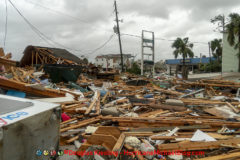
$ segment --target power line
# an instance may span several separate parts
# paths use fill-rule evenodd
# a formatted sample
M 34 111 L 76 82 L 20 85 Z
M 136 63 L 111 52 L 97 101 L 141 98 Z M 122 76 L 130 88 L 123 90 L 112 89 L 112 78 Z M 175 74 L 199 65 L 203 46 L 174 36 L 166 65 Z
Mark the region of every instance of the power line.
M 37 6 L 50 11 L 56 13 L 60 15 L 62 15 L 66 17 L 69 17 L 70 18 L 78 21 L 89 25 L 93 28 L 97 30 L 101 30 L 101 31 L 103 30 L 107 32 L 111 32 L 112 34 L 112 31 L 104 29 L 105 28 L 101 28 L 93 26 L 90 22 L 83 20 L 79 18 L 65 13 L 51 8 L 45 6 L 39 3 L 34 2 L 29 0 L 25 1 L 28 3 L 30 3 Z M 110 16 L 112 16 L 114 12 L 115 11 L 113 11 Z
M 56 44 L 66 49 L 68 49 L 74 51 L 82 52 L 81 50 L 73 49 L 65 46 L 59 43 L 54 41 L 50 38 L 48 37 L 34 26 L 34 25 L 30 23 L 30 21 L 26 19 L 26 18 L 18 9 L 12 2 L 11 0 L 8 0 L 10 3 L 18 13 L 23 19 L 30 27 L 39 37 L 47 43 L 51 45 L 52 47 L 52 44 L 50 43 Z
M 11 1 L 12 0 L 8 0 L 10 3 L 18 13 L 23 19 L 30 27 L 41 39 L 47 43 L 52 46 L 53 45 L 49 42 L 48 41 L 37 28 L 30 23 L 22 14 L 17 8 Z
M 75 17 L 71 15 L 58 11 L 50 8 L 43 5 L 42 4 L 27 0 L 26 2 L 30 3 L 39 7 L 49 10 L 53 12 L 64 16 L 69 17 L 73 19 L 77 20 L 83 23 L 87 23 L 88 25 L 88 22 L 77 17 Z
M 12 0 L 8 0 L 15 9 L 24 20 L 36 34 L 46 42 L 51 45 L 51 43 L 53 43 L 60 45 L 58 46 L 62 46 L 62 47 L 70 50 L 79 51 L 81 52 L 81 50 L 77 50 L 75 49 L 69 48 L 59 43 L 52 40 L 40 31 L 26 19 L 23 15 L 11 1 Z M 114 36 L 114 35 L 115 34 L 111 35 L 109 39 L 105 42 L 102 45 L 91 52 L 88 54 L 92 54 L 94 53 L 102 48 L 107 45 Z M 49 41 L 51 42 L 50 44 Z
M 8 22 L 8 8 L 7 4 L 8 6 L 7 0 L 5 0 L 5 5 L 6 7 L 5 12 L 6 10 L 5 17 L 6 15 L 5 22 L 5 28 L 4 39 L 4 43 L 3 48 L 5 51 L 6 41 L 7 36 Z
M 123 37 L 124 35 L 127 36 L 139 38 L 143 38 L 141 36 L 132 34 L 124 33 L 122 33 Z M 163 38 L 156 37 L 155 39 L 157 40 L 170 41 L 172 42 L 176 40 Z M 208 45 L 208 43 L 202 42 L 192 42 L 190 43 L 199 44 L 203 44 Z
M 92 26 L 92 24 L 86 21 L 79 18 L 65 13 L 57 10 L 55 10 L 51 8 L 45 6 L 39 3 L 34 2 L 30 0 L 25 1 L 27 2 L 37 6 L 48 10 L 61 15 L 71 18 L 86 24 L 91 25 L 91 27 L 96 29 L 99 30 L 103 30 L 107 32 L 111 32 L 112 34 L 112 31 L 103 29 L 104 28 L 100 29 L 101 28 L 97 27 Z M 141 36 L 137 35 L 136 35 L 125 33 L 120 34 L 123 35 L 134 37 L 141 38 Z M 172 42 L 176 40 L 174 40 L 163 38 L 159 38 L 157 37 L 154 39 L 159 40 L 168 41 Z M 208 45 L 208 43 L 202 42 L 192 42 L 190 43 L 199 44 L 203 44 Z M 114 11 L 110 14 L 112 15 L 114 12 Z
M 93 52 L 87 53 L 90 55 L 103 48 L 104 47 L 111 41 L 115 34 L 112 34 L 106 42 L 105 42 L 100 46 L 92 51 Z

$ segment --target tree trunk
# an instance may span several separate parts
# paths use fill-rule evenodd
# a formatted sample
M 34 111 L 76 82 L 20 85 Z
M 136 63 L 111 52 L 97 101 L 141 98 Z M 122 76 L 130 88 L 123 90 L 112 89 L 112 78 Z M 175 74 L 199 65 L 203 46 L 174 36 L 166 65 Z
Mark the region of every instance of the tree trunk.
M 239 59 L 238 66 L 238 72 L 240 72 L 240 53 L 238 53 L 238 61 Z M 240 48 L 238 49 L 240 50 Z M 240 52 L 240 51 L 239 51 L 239 52 Z
M 185 56 L 183 56 L 183 61 L 182 72 L 182 76 L 183 80 L 187 80 L 188 78 L 188 69 L 186 65 L 185 64 Z
M 238 72 L 240 72 L 240 33 L 238 36 L 238 45 L 239 45 L 238 58 L 239 62 L 238 63 Z

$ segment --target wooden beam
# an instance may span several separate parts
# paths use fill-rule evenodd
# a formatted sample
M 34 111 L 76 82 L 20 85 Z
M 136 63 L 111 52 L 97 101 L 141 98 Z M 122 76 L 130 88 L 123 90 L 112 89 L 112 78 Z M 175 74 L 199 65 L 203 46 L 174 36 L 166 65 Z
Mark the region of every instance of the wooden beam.
M 235 113 L 239 113 L 240 111 L 238 109 L 228 102 L 226 102 L 227 106 L 231 108 Z
M 87 140 L 88 143 L 97 145 L 101 145 L 105 144 L 105 146 L 106 146 L 108 150 L 112 151 L 112 150 L 114 147 L 117 141 L 117 139 L 112 135 L 96 134 L 94 134 L 90 136 Z
M 65 92 L 63 92 L 53 89 L 48 89 L 48 88 L 41 90 L 43 89 L 32 88 L 34 87 L 28 86 L 27 87 L 27 83 L 18 82 L 13 80 L 8 79 L 4 79 L 0 78 L 0 86 L 7 89 L 12 89 L 24 92 L 31 94 L 36 95 L 47 97 L 65 97 Z
M 86 126 L 90 124 L 95 123 L 101 120 L 100 119 L 99 117 L 95 117 L 90 119 L 89 119 L 81 121 L 81 122 L 75 125 L 72 125 L 72 126 L 60 129 L 60 132 L 64 132 L 68 130 L 82 127 Z
M 222 144 L 227 145 L 236 145 L 240 143 L 240 138 L 232 138 L 234 139 L 223 140 L 207 142 L 192 142 L 180 143 L 164 144 L 158 145 L 158 149 L 161 150 L 170 151 L 179 150 L 183 151 L 200 150 L 215 149 L 223 147 L 221 146 Z
M 110 92 L 108 91 L 104 96 L 102 100 L 101 101 L 102 104 L 105 104 L 106 98 L 109 96 Z
M 240 152 L 236 152 L 234 153 L 222 154 L 220 155 L 207 157 L 198 159 L 199 160 L 222 160 L 233 159 L 240 158 Z
M 91 111 L 98 99 L 100 95 L 99 91 L 98 90 L 95 94 L 95 96 L 92 102 L 88 108 L 85 113 L 85 115 L 88 115 Z
M 79 138 L 78 134 L 77 136 L 73 137 L 68 140 L 66 140 L 66 143 L 70 143 L 78 139 Z
M 100 134 L 113 135 L 117 140 L 121 134 L 120 130 L 116 127 L 108 126 L 102 126 L 98 127 L 98 128 L 95 132 L 95 134 Z
M 124 133 L 122 133 L 119 137 L 117 141 L 112 150 L 114 154 L 114 152 L 116 152 L 120 153 L 121 150 L 123 146 L 125 138 L 126 137 Z

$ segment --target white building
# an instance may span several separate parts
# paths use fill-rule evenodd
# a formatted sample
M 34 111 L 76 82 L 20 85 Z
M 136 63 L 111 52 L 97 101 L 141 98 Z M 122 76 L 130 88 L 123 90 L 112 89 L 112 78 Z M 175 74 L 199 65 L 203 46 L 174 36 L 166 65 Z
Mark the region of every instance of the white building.
M 95 59 L 95 64 L 96 66 L 100 66 L 105 69 L 121 69 L 121 55 L 119 54 L 107 54 L 109 55 L 105 55 L 97 56 Z M 125 67 L 130 68 L 133 60 L 132 59 L 133 56 L 130 54 L 123 54 L 123 62 Z
M 234 47 L 230 45 L 227 39 L 228 36 L 227 33 L 224 33 L 223 38 L 223 45 L 222 62 L 222 72 L 238 72 L 239 68 L 239 59 L 237 55 L 238 51 L 237 49 L 234 49 Z

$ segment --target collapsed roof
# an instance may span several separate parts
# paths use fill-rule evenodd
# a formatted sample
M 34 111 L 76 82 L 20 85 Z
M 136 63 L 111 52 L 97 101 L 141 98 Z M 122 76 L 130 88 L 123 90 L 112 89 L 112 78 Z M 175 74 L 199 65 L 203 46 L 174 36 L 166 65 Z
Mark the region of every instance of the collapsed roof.
M 78 57 L 68 51 L 64 49 L 56 48 L 43 47 L 37 46 L 31 46 L 31 45 L 26 47 L 23 54 L 24 54 L 20 62 L 20 67 L 29 66 L 36 64 L 78 64 L 82 63 L 82 60 Z

